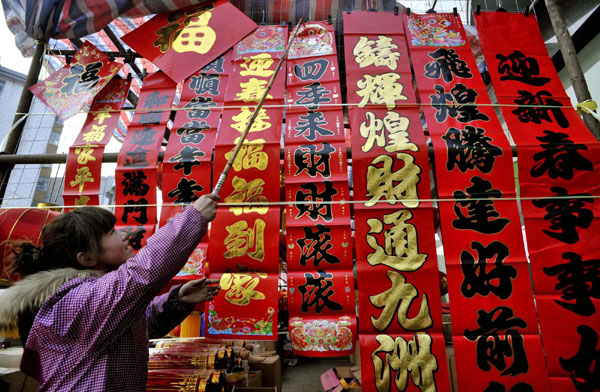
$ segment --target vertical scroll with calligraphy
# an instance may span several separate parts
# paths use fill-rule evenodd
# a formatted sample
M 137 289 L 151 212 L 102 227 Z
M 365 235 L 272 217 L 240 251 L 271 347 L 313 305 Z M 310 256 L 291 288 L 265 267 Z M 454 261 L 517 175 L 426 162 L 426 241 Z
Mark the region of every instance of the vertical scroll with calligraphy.
M 126 99 L 130 85 L 129 81 L 119 78 L 113 78 L 99 94 L 95 97 L 81 131 L 73 144 L 70 148 L 65 171 L 65 179 L 63 195 L 64 206 L 76 206 L 99 205 L 99 194 L 101 178 L 101 167 L 104 148 L 109 141 L 118 122 L 121 110 Z
M 600 187 L 600 145 L 572 107 L 546 49 L 535 17 L 518 14 L 494 12 L 483 12 L 475 17 L 483 51 L 502 112 L 517 147 L 519 184 L 539 319 L 552 391 L 590 391 L 600 389 L 600 376 L 598 336 L 600 332 L 600 298 L 598 290 L 600 283 L 600 249 L 597 245 L 600 229 L 600 203 L 598 199 Z
M 412 79 L 401 16 L 390 13 L 354 12 L 343 15 L 349 110 L 351 132 L 356 235 L 362 381 L 364 391 L 414 390 L 429 391 L 449 391 L 448 372 L 442 328 L 440 294 L 431 197 L 427 147 L 420 120 Z
M 129 238 L 132 248 L 137 251 L 144 245 L 147 238 L 154 232 L 157 223 L 157 198 L 156 191 L 158 154 L 163 140 L 171 106 L 175 95 L 176 84 L 160 71 L 149 75 L 144 80 L 144 84 L 140 93 L 138 107 L 129 126 L 126 136 L 118 156 L 115 178 L 116 194 L 116 204 L 115 213 L 117 220 L 117 228 L 125 232 Z
M 286 208 L 286 234 L 288 278 L 288 294 L 290 339 L 294 352 L 301 355 L 325 357 L 345 355 L 354 352 L 356 340 L 355 293 L 352 257 L 352 243 L 350 221 L 350 206 L 344 202 L 349 200 L 347 159 L 339 74 L 333 26 L 320 22 L 308 22 L 298 27 L 298 35 L 291 45 L 287 69 L 287 109 L 284 164 Z
M 548 391 L 548 382 L 538 328 L 527 260 L 524 249 L 515 191 L 511 149 L 493 110 L 459 17 L 452 14 L 439 13 L 405 16 L 405 28 L 421 102 L 435 154 L 437 186 L 445 257 L 447 267 L 458 384 L 459 390 L 525 390 Z

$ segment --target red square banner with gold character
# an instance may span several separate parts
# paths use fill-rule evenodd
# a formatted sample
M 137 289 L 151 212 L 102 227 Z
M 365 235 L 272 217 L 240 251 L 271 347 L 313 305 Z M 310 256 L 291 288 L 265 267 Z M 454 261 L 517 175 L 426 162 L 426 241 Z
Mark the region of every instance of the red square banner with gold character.
M 573 108 L 548 54 L 534 16 L 483 12 L 475 17 L 491 78 L 506 122 L 517 147 L 519 180 L 522 207 L 539 319 L 552 391 L 575 391 L 600 389 L 597 360 L 599 352 L 600 299 L 594 288 L 598 285 L 598 263 L 600 252 L 597 244 L 600 225 L 600 204 L 597 199 L 599 193 L 600 145 Z
M 176 84 L 160 71 L 146 77 L 139 98 L 138 109 L 135 113 L 118 156 L 115 176 L 116 196 L 116 204 L 115 213 L 119 229 L 133 231 L 127 226 L 147 226 L 148 230 L 138 231 L 138 236 L 143 233 L 143 239 L 141 243 L 152 234 L 157 223 L 157 200 L 156 195 L 158 154 L 164 137 L 166 125 L 170 115 L 170 110 L 175 94 Z
M 278 274 L 270 274 L 259 272 L 237 273 L 227 273 L 219 274 L 210 272 L 209 278 L 220 280 L 221 291 L 217 297 L 206 305 L 205 318 L 206 336 L 228 339 L 277 340 Z
M 159 14 L 138 28 L 122 37 L 123 41 L 145 58 L 151 61 L 174 81 L 179 82 L 190 76 L 225 52 L 244 37 L 256 29 L 257 25 L 240 11 L 228 2 L 224 0 L 220 0 L 215 2 L 205 3 L 169 13 Z
M 78 50 L 73 57 L 72 62 L 51 75 L 45 80 L 30 87 L 30 91 L 43 102 L 64 121 L 81 111 L 87 109 L 94 97 L 119 71 L 124 65 L 116 62 L 111 62 L 107 56 L 87 40 Z
M 513 166 L 511 149 L 493 110 L 459 17 L 452 14 L 412 15 L 405 17 L 405 28 L 421 102 L 434 148 L 441 224 L 453 322 L 453 333 L 459 389 L 489 390 L 514 386 L 535 390 L 549 390 L 527 264 L 522 238 L 513 178 Z
M 99 205 L 99 193 L 101 178 L 101 164 L 105 145 L 109 142 L 120 116 L 120 111 L 125 101 L 130 84 L 128 80 L 114 77 L 97 96 L 94 100 L 82 129 L 69 151 L 65 173 L 65 184 L 63 194 L 64 206 Z
M 449 390 L 445 350 L 442 332 L 438 266 L 435 245 L 427 147 L 416 102 L 401 16 L 385 13 L 354 12 L 344 15 L 344 33 L 353 170 L 359 310 L 360 322 L 359 326 L 362 366 L 362 386 L 364 391 L 391 390 L 438 390 Z M 376 339 L 382 339 L 386 347 L 378 347 Z M 423 342 L 416 342 L 417 335 Z

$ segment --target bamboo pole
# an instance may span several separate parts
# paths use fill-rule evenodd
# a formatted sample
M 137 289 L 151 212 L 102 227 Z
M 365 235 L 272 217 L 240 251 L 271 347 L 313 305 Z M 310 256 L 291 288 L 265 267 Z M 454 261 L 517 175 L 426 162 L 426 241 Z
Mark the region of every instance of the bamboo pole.
M 258 114 L 265 100 L 286 57 L 293 42 L 296 37 L 303 19 L 301 17 L 294 32 L 290 38 L 279 62 L 270 80 L 262 97 L 258 103 L 243 133 L 234 149 L 221 174 L 211 194 L 213 194 L 218 196 L 230 170 Z
M 578 103 L 592 99 L 579 61 L 567 26 L 555 0 L 545 0 L 550 20 L 557 38 L 566 67 L 568 75 L 571 81 Z M 600 123 L 590 114 L 584 113 L 582 118 L 596 139 L 600 140 Z
M 25 120 L 33 99 L 33 95 L 29 90 L 30 87 L 38 82 L 39 75 L 43 60 L 43 55 L 46 43 L 42 41 L 38 41 L 36 47 L 31 63 L 30 68 L 20 98 L 13 121 L 13 130 L 9 133 L 4 151 L 5 154 L 16 154 L 19 143 L 26 121 Z M 5 194 L 9 178 L 14 165 L 9 165 L 4 167 L 0 167 L 0 203 L 2 202 Z

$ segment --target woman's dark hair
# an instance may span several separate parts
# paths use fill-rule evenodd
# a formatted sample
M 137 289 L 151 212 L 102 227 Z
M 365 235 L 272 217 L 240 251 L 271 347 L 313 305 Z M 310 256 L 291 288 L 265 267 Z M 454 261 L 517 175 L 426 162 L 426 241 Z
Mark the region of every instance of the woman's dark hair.
M 77 261 L 77 253 L 86 252 L 96 257 L 101 253 L 100 244 L 101 238 L 115 226 L 116 218 L 112 213 L 99 207 L 80 207 L 70 212 L 59 215 L 42 229 L 41 237 L 43 246 L 39 247 L 29 242 L 20 242 L 9 244 L 13 260 L 8 269 L 10 275 L 17 273 L 23 276 L 29 275 L 41 271 L 69 267 L 80 269 L 86 268 Z

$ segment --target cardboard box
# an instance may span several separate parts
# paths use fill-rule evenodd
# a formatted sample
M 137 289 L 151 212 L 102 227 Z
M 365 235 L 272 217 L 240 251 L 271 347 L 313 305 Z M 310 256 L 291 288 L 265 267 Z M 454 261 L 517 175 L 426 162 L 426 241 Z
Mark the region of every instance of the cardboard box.
M 344 391 L 357 392 L 361 392 L 360 383 L 353 375 L 353 368 L 346 366 L 341 367 L 331 368 L 321 375 L 321 381 L 324 392 L 339 392 Z
M 0 367 L 5 368 L 19 368 L 23 351 L 23 347 L 11 347 L 9 348 L 0 350 Z
M 248 382 L 246 386 L 247 387 L 263 387 L 262 372 L 261 370 L 250 370 L 248 373 Z
M 250 369 L 262 371 L 263 383 L 263 387 L 277 387 L 278 392 L 282 390 L 282 375 L 281 360 L 279 355 L 260 356 L 252 355 L 249 359 L 249 363 Z

